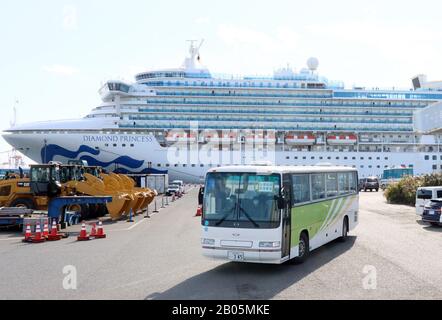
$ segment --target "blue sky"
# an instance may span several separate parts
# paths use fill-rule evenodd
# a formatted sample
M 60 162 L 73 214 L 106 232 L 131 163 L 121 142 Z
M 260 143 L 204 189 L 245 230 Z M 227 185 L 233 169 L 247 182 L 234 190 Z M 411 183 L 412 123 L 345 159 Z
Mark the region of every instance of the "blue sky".
M 418 1 L 298 1 L 294 0 L 252 1 L 245 0 L 201 1 L 197 0 L 177 1 L 112 1 L 18 0 L 0 2 L 0 99 L 3 115 L 0 119 L 0 129 L 8 128 L 13 106 L 18 99 L 18 123 L 42 120 L 73 118 L 83 116 L 99 103 L 98 90 L 102 82 L 110 78 L 132 80 L 134 73 L 153 68 L 180 66 L 186 53 L 186 39 L 206 39 L 201 52 L 202 61 L 212 72 L 238 74 L 271 74 L 275 69 L 289 64 L 299 71 L 309 56 L 316 56 L 320 60 L 319 73 L 331 79 L 344 81 L 347 87 L 354 85 L 370 87 L 410 87 L 410 78 L 419 73 L 426 73 L 430 80 L 442 80 L 442 6 L 439 1 L 422 0 Z M 9 146 L 1 139 L 0 151 L 9 150 Z

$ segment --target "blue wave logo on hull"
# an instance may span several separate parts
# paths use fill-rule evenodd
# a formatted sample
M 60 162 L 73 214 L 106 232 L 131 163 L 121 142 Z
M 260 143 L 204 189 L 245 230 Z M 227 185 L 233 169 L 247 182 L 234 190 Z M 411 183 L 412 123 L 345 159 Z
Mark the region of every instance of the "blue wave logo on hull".
M 71 151 L 63 148 L 57 145 L 48 145 L 43 147 L 41 151 L 41 158 L 43 163 L 52 162 L 55 156 L 62 156 L 71 159 L 76 159 L 80 153 L 89 153 L 96 156 L 100 154 L 100 151 L 85 145 L 81 145 L 77 151 Z
M 101 151 L 90 147 L 89 146 L 81 145 L 77 151 L 71 151 L 61 147 L 57 145 L 48 145 L 43 147 L 41 151 L 42 162 L 46 163 L 50 161 L 53 161 L 56 156 L 60 156 L 64 157 L 68 159 L 77 160 L 83 160 L 87 161 L 89 165 L 94 166 L 100 166 L 106 168 L 115 164 L 116 170 L 126 171 L 120 173 L 133 173 L 128 170 L 123 168 L 118 168 L 118 165 L 124 166 L 132 169 L 136 169 L 142 167 L 145 161 L 143 160 L 137 160 L 132 158 L 128 156 L 121 156 L 109 162 L 104 162 L 100 161 L 93 157 L 89 155 L 84 155 L 80 157 L 78 156 L 82 153 L 88 153 L 94 156 L 100 155 Z M 144 171 L 151 173 L 152 169 L 145 169 L 140 172 L 136 173 L 144 173 Z

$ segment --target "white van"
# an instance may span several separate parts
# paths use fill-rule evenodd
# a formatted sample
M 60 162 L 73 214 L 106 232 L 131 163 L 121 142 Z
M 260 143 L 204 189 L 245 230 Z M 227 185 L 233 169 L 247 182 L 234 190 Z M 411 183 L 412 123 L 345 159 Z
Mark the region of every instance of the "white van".
M 419 187 L 416 193 L 416 204 L 415 206 L 416 210 L 416 214 L 422 216 L 425 205 L 429 204 L 431 200 L 437 199 L 441 199 L 442 197 L 442 186 L 439 186 L 435 187 Z
M 179 187 L 179 191 L 180 193 L 184 193 L 184 182 L 181 180 L 176 180 L 172 181 L 172 184 L 180 186 Z

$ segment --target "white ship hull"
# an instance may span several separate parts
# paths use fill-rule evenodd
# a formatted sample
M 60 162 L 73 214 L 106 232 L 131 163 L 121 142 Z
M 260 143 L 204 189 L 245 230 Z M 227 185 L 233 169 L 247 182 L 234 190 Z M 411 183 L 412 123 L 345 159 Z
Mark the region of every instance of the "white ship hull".
M 407 165 L 413 165 L 415 175 L 433 172 L 434 162 L 439 166 L 442 162 L 442 153 L 402 152 L 352 152 L 276 151 L 269 148 L 266 153 L 254 145 L 254 149 L 248 148 L 247 144 L 239 145 L 237 150 L 221 149 L 214 149 L 206 145 L 200 145 L 193 143 L 186 146 L 178 145 L 166 147 L 161 146 L 153 135 L 131 134 L 67 133 L 36 134 L 32 133 L 22 133 L 4 135 L 7 142 L 18 148 L 28 157 L 37 162 L 59 161 L 64 162 L 73 159 L 81 159 L 86 160 L 93 165 L 100 165 L 111 171 L 118 169 L 124 172 L 141 173 L 149 170 L 167 170 L 171 179 L 180 179 L 188 182 L 197 183 L 202 182 L 208 169 L 221 165 L 238 165 L 264 161 L 273 163 L 277 165 L 312 165 L 322 162 L 327 162 L 337 165 L 356 166 L 360 177 L 375 175 L 381 175 L 385 167 Z M 437 157 L 437 161 L 429 161 L 433 156 Z

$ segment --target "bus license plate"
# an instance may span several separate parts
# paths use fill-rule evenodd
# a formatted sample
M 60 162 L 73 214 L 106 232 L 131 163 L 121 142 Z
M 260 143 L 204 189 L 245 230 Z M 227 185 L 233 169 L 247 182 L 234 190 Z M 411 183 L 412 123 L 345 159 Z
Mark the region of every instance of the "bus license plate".
M 230 251 L 229 250 L 228 255 L 229 260 L 238 261 L 244 261 L 244 252 L 234 252 Z
M 431 215 L 435 215 L 435 211 L 433 210 L 429 210 L 429 214 Z

